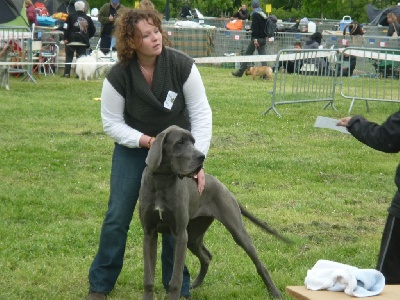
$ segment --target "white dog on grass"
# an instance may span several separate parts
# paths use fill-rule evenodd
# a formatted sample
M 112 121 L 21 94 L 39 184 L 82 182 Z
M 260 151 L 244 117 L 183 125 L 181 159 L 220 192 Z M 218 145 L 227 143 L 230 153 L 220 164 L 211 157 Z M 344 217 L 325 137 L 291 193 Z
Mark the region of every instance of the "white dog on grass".
M 76 61 L 76 67 L 75 72 L 76 74 L 79 78 L 79 80 L 85 80 L 92 79 L 97 67 L 96 63 L 96 59 L 95 57 L 91 55 L 86 55 L 88 56 L 83 56 L 79 57 Z
M 100 77 L 102 75 L 107 73 L 107 72 L 111 67 L 117 60 L 117 53 L 116 51 L 112 51 L 108 54 L 104 54 L 101 50 L 94 50 L 93 52 L 92 50 L 92 55 L 96 57 L 97 65 L 96 74 L 97 72 L 97 77 Z
M 79 57 L 76 61 L 76 69 L 75 71 L 80 80 L 87 80 L 93 78 L 94 74 L 97 73 L 96 76 L 99 77 L 107 72 L 113 63 L 117 60 L 116 56 L 105 55 L 104 53 L 99 50 L 93 50 L 90 55 L 84 56 Z M 106 62 L 108 63 L 103 63 Z

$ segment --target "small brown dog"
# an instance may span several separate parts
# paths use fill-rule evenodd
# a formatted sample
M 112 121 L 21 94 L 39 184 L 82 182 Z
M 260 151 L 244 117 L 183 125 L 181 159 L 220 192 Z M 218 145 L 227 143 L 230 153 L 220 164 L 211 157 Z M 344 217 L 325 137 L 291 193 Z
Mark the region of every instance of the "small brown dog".
M 266 76 L 268 80 L 272 80 L 272 70 L 270 67 L 266 66 L 261 66 L 259 67 L 248 67 L 245 72 L 246 75 L 252 75 L 253 79 L 254 80 L 256 76 L 260 76 L 261 78 L 265 75 Z

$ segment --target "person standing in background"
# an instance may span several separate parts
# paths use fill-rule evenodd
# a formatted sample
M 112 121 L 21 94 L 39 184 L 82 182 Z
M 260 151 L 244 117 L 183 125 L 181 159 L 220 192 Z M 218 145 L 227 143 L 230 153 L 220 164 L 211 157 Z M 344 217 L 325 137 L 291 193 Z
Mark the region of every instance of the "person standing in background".
M 63 77 L 68 78 L 70 77 L 71 65 L 75 53 L 76 51 L 76 58 L 79 58 L 81 56 L 86 55 L 86 51 L 90 45 L 89 39 L 95 35 L 96 29 L 92 20 L 91 17 L 87 16 L 85 12 L 85 3 L 82 1 L 77 1 L 74 5 L 76 12 L 69 15 L 64 25 L 65 61 L 65 68 Z
M 119 10 L 125 6 L 120 4 L 120 0 L 110 0 L 110 2 L 103 5 L 99 10 L 98 19 L 101 24 L 100 35 L 100 50 L 105 54 L 109 53 L 112 46 L 112 36 L 114 28 L 114 22 Z
M 25 0 L 26 14 L 28 20 L 29 26 L 32 30 L 32 26 L 34 23 L 36 27 L 37 25 L 37 17 L 35 8 L 31 0 Z
M 248 45 L 245 55 L 252 55 L 257 48 L 257 50 L 259 55 L 266 55 L 266 36 L 265 27 L 267 20 L 267 15 L 261 10 L 259 0 L 252 0 L 251 4 L 253 11 L 251 14 L 252 23 L 251 24 L 251 40 Z M 247 62 L 242 62 L 239 69 L 240 70 L 232 72 L 232 75 L 236 77 L 242 77 L 244 73 L 247 68 L 248 64 Z M 262 66 L 267 66 L 266 62 L 262 62 Z

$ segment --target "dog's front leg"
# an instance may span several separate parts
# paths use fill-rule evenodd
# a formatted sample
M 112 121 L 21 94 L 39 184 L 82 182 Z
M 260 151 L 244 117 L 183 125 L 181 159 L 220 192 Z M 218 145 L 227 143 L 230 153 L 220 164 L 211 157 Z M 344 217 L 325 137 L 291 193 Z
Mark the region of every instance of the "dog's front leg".
M 186 257 L 188 237 L 186 229 L 184 229 L 181 235 L 173 235 L 175 241 L 174 252 L 174 260 L 173 271 L 169 285 L 169 300 L 177 300 L 180 298 L 180 294 L 183 278 L 183 271 Z
M 153 300 L 154 290 L 154 282 L 156 261 L 157 251 L 157 241 L 158 235 L 155 229 L 148 233 L 146 231 L 144 235 L 143 246 L 144 268 L 144 274 L 143 281 L 144 289 L 143 300 Z

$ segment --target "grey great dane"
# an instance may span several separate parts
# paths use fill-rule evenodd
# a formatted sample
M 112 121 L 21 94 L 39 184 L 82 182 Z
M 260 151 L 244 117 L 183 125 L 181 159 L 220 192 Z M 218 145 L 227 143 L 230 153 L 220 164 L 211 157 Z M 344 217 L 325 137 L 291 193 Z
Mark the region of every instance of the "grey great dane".
M 268 225 L 256 218 L 242 207 L 228 189 L 213 176 L 206 174 L 206 181 L 203 193 L 199 194 L 196 181 L 191 178 L 201 170 L 205 156 L 194 147 L 194 139 L 190 132 L 176 126 L 171 126 L 157 136 L 149 151 L 147 159 L 147 166 L 143 172 L 139 200 L 140 205 L 139 214 L 144 233 L 143 249 L 144 259 L 144 291 L 143 300 L 152 300 L 154 293 L 154 284 L 157 250 L 157 242 L 158 232 L 170 232 L 175 240 L 173 273 L 169 285 L 169 300 L 179 300 L 187 248 L 200 260 L 200 271 L 190 288 L 199 287 L 205 278 L 212 256 L 203 243 L 203 239 L 206 231 L 215 219 L 219 220 L 231 234 L 237 244 L 243 248 L 255 265 L 258 273 L 273 298 L 282 298 L 281 294 L 273 282 L 269 273 L 259 258 L 251 238 L 246 230 L 242 221 L 242 215 L 249 219 L 264 230 L 283 240 L 288 241 Z

